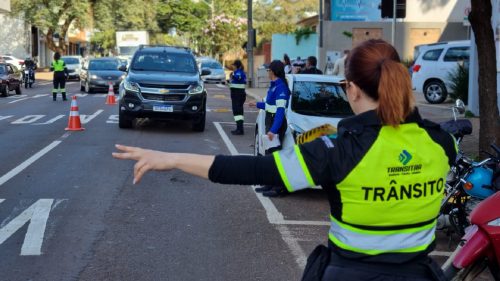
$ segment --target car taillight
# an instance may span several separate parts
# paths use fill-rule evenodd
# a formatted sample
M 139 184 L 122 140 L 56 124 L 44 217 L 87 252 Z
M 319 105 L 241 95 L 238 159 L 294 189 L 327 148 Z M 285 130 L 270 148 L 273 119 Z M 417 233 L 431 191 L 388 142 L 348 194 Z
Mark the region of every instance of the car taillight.
M 421 69 L 421 65 L 414 65 L 413 68 L 413 72 L 417 72 Z
M 20 59 L 19 64 L 23 65 L 25 63 L 23 62 L 25 61 L 21 60 Z

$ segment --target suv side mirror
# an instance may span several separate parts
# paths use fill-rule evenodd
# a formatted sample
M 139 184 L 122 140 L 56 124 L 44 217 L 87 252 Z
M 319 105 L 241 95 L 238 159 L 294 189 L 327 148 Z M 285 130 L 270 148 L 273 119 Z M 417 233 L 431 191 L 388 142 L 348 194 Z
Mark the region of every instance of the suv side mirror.
M 124 65 L 122 65 L 117 69 L 123 72 L 126 72 L 127 71 L 127 67 Z
M 201 74 L 201 76 L 210 75 L 211 73 L 212 72 L 208 69 L 202 69 Z

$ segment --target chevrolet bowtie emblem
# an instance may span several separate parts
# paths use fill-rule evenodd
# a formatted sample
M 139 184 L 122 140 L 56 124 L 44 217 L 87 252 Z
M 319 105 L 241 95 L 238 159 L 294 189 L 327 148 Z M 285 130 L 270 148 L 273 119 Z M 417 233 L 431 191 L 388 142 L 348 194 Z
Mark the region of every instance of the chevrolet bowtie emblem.
M 162 94 L 168 93 L 170 91 L 167 89 L 161 89 L 158 91 Z

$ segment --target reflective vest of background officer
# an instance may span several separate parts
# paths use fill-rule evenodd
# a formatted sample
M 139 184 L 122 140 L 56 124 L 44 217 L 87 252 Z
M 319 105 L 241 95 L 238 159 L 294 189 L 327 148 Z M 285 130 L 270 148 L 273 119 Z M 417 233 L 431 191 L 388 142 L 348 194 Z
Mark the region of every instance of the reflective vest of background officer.
M 54 55 L 54 60 L 52 63 L 50 70 L 54 71 L 53 78 L 53 88 L 52 93 L 53 97 L 53 101 L 56 101 L 57 93 L 61 92 L 63 101 L 67 100 L 66 95 L 65 85 L 67 73 L 68 71 L 67 69 L 64 61 L 60 59 L 61 57 L 60 55 L 57 51 Z
M 235 68 L 234 72 L 231 73 L 230 82 L 229 86 L 231 94 L 232 108 L 234 119 L 236 123 L 236 129 L 230 132 L 234 135 L 244 135 L 244 110 L 243 106 L 246 99 L 245 84 L 246 86 L 246 76 L 241 60 L 235 60 L 233 64 Z

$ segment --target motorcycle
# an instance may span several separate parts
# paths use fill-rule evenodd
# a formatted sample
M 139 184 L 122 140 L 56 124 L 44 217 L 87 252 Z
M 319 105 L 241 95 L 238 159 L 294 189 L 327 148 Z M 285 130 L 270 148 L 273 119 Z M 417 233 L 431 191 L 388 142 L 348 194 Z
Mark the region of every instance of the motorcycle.
M 34 81 L 34 69 L 30 67 L 23 69 L 23 81 L 25 88 L 32 88 Z
M 472 125 L 468 119 L 456 119 L 456 112 L 463 112 L 463 103 L 459 99 L 453 109 L 454 119 L 441 124 L 442 128 L 455 136 L 459 150 L 457 156 L 455 163 L 451 167 L 447 177 L 445 192 L 446 196 L 442 203 L 440 213 L 438 220 L 437 229 L 442 230 L 447 230 L 449 234 L 456 233 L 462 237 L 465 233 L 465 229 L 470 225 L 468 217 L 471 212 L 481 201 L 498 191 L 492 185 L 494 172 L 500 160 L 500 153 L 495 145 L 491 146 L 497 152 L 497 156 L 488 153 L 490 157 L 479 162 L 475 162 L 464 154 L 460 149 L 460 143 L 464 136 L 472 132 Z
M 495 281 L 500 281 L 500 208 L 498 207 L 500 203 L 500 192 L 496 192 L 495 194 L 490 196 L 481 202 L 472 212 L 470 217 L 472 225 L 468 227 L 458 246 L 442 267 L 445 276 L 448 280 L 457 281 L 464 281 L 473 280 L 488 268 Z

